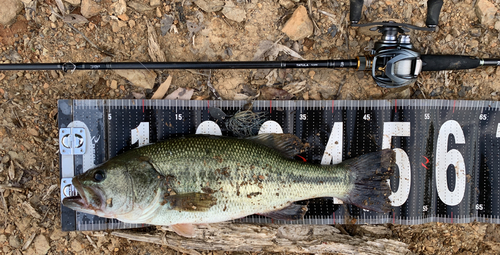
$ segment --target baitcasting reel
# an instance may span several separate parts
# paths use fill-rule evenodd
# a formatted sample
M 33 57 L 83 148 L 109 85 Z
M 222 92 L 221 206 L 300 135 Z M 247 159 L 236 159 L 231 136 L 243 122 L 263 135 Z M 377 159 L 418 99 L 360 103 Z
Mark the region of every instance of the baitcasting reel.
M 414 83 L 422 70 L 423 63 L 419 52 L 415 50 L 411 43 L 410 36 L 405 34 L 410 31 L 409 29 L 428 31 L 435 31 L 438 22 L 440 12 L 443 2 L 442 0 L 428 0 L 427 28 L 414 26 L 409 24 L 397 23 L 390 21 L 365 24 L 358 24 L 361 14 L 361 9 L 363 5 L 363 0 L 351 0 L 350 11 L 351 26 L 356 27 L 371 27 L 370 31 L 377 31 L 382 34 L 381 39 L 376 42 L 369 55 L 358 57 L 358 71 L 370 70 L 373 78 L 379 86 L 389 88 L 401 87 Z

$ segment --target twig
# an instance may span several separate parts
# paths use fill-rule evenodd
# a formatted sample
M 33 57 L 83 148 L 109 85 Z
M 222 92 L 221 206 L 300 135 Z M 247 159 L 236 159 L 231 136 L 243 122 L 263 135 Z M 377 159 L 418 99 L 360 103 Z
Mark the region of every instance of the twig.
M 311 0 L 308 0 L 308 4 L 309 14 L 310 18 L 313 23 L 314 27 L 314 35 L 320 35 L 321 33 L 320 29 L 319 28 L 316 23 L 312 14 L 312 7 Z
M 222 99 L 217 92 L 211 83 L 211 69 L 208 77 L 207 80 L 207 85 L 211 90 L 214 95 L 215 98 L 219 100 L 221 100 Z
M 96 249 L 98 248 L 92 239 L 87 235 L 86 236 L 86 237 L 93 247 Z
M 4 213 L 7 214 L 8 212 L 8 208 L 4 197 L 4 193 L 3 189 L 0 189 L 0 197 L 2 201 L 2 204 L 4 208 Z
M 23 192 L 24 190 L 24 189 L 16 187 L 10 186 L 11 185 L 0 184 L 0 189 L 8 189 L 13 190 L 19 192 Z
M 424 98 L 425 100 L 426 98 L 425 94 L 420 85 L 421 82 L 420 81 L 416 81 L 416 83 L 419 88 L 419 89 L 421 92 Z
M 34 239 L 36 235 L 36 233 L 32 233 L 28 240 L 25 243 L 22 248 L 23 251 L 28 249 L 28 248 Z
M 64 21 L 63 17 L 60 15 L 51 7 L 51 11 L 54 15 L 62 20 L 63 20 L 64 23 L 70 27 L 76 32 L 80 34 L 87 42 L 102 53 L 108 55 L 112 57 L 115 57 L 115 55 L 102 49 L 85 36 L 85 35 L 72 25 Z

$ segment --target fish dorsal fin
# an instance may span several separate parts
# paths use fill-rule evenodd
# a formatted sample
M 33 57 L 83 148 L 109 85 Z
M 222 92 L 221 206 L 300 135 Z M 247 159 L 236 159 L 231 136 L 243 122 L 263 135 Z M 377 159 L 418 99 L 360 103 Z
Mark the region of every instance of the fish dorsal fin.
M 178 235 L 190 238 L 197 236 L 195 234 L 194 225 L 192 224 L 177 224 L 169 226 L 178 234 Z
M 182 194 L 170 195 L 165 196 L 164 200 L 164 204 L 168 204 L 173 210 L 193 212 L 198 212 L 205 211 L 209 210 L 212 206 L 216 204 L 217 200 L 215 197 L 210 194 L 192 192 L 194 193 L 186 193 Z
M 259 135 L 247 138 L 246 139 L 250 140 L 257 143 L 261 144 L 276 150 L 280 152 L 284 157 L 292 158 L 296 155 L 306 151 L 309 146 L 308 144 L 304 144 L 297 136 L 290 134 L 263 133 L 265 134 L 259 134 Z
M 260 214 L 260 215 L 279 220 L 298 220 L 303 219 L 303 218 L 307 211 L 307 205 L 292 204 L 280 210 Z

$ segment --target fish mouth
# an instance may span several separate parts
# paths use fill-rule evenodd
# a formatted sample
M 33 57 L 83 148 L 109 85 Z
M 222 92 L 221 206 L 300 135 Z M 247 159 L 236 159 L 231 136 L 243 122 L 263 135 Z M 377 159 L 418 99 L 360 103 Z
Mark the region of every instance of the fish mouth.
M 73 178 L 72 183 L 75 188 L 77 192 L 76 196 L 67 197 L 63 199 L 62 204 L 65 206 L 75 210 L 87 209 L 89 206 L 89 204 L 84 192 L 83 188 L 79 180 L 75 178 Z

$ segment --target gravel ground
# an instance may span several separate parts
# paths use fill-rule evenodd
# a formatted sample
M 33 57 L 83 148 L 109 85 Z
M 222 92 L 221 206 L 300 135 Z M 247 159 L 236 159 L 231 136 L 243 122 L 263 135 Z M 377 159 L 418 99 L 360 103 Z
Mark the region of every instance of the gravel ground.
M 344 99 L 392 99 L 398 98 L 488 100 L 500 100 L 500 68 L 487 67 L 475 70 L 422 73 L 415 84 L 401 89 L 389 90 L 378 87 L 368 74 L 351 70 L 302 69 L 268 70 L 230 70 L 128 71 L 124 73 L 112 71 L 0 71 L 0 183 L 20 187 L 0 189 L 0 254 L 96 254 L 146 254 L 175 253 L 168 248 L 111 237 L 105 232 L 62 232 L 60 226 L 57 109 L 57 99 L 83 99 L 150 98 L 170 74 L 172 82 L 165 94 L 170 94 L 183 87 L 193 91 L 192 99 L 281 99 L 313 100 Z M 18 0 L 0 0 L 0 22 L 8 25 L 0 27 L 0 62 L 5 63 L 22 63 L 151 61 L 240 61 L 256 59 L 265 60 L 294 60 L 299 55 L 305 59 L 353 59 L 378 40 L 378 35 L 365 29 L 348 28 L 348 1 L 326 0 L 297 1 L 285 0 L 174 1 L 154 0 Z M 425 54 L 463 54 L 486 58 L 498 56 L 500 20 L 498 0 L 451 0 L 444 3 L 437 32 L 411 32 L 414 46 Z M 405 242 L 413 252 L 423 254 L 498 254 L 500 250 L 499 226 L 479 223 L 461 224 L 430 223 L 416 226 L 388 225 L 393 239 Z M 423 27 L 426 10 L 425 1 L 365 0 L 362 23 L 391 19 Z M 299 31 L 282 30 L 289 19 L 310 19 L 315 23 L 299 24 Z M 347 226 L 347 234 L 359 235 L 355 227 Z M 157 42 L 157 49 L 148 43 L 148 38 Z M 154 35 L 148 34 L 148 23 Z M 269 50 L 270 43 L 276 43 L 273 49 Z M 302 14 L 292 14 L 302 8 Z M 285 45 L 294 52 L 283 50 Z M 66 9 L 63 16 L 59 9 Z M 137 77 L 143 75 L 142 83 Z

